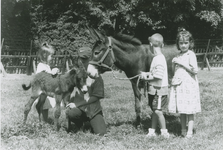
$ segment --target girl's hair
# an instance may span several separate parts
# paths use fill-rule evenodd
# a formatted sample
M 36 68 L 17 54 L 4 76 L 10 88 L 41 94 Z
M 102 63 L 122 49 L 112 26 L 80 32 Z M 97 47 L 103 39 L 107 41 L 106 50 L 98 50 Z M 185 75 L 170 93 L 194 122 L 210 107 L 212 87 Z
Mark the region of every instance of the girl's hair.
M 38 54 L 41 62 L 47 63 L 47 59 L 49 55 L 53 55 L 54 54 L 54 50 L 52 46 L 51 45 L 47 45 L 49 44 L 45 42 L 44 43 L 40 45 L 39 53 Z
M 191 51 L 193 49 L 194 45 L 194 40 L 191 33 L 183 28 L 180 28 L 178 31 L 177 38 L 176 39 L 176 43 L 178 50 L 180 50 L 179 45 L 179 40 L 181 39 L 185 39 L 183 40 L 188 39 L 190 43 L 189 48 Z

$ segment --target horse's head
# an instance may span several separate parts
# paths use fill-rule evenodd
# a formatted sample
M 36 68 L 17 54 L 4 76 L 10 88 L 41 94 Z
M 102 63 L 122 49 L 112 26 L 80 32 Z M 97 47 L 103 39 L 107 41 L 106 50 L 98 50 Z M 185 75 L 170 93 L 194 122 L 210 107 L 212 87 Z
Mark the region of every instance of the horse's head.
M 105 73 L 103 72 L 108 71 L 113 67 L 115 60 L 114 54 L 112 48 L 111 38 L 106 36 L 94 29 L 89 29 L 91 35 L 96 41 L 93 47 L 92 51 L 92 55 L 91 60 L 89 63 L 87 71 L 91 77 L 95 78 L 96 77 L 101 73 Z

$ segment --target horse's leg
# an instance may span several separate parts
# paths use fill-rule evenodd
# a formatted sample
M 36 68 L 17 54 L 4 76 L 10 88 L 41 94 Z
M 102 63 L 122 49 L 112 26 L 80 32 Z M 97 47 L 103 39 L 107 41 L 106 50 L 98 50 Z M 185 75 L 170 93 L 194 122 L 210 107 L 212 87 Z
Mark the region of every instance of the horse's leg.
M 31 96 L 31 97 L 27 104 L 25 105 L 24 116 L 23 124 L 26 124 L 27 119 L 28 115 L 28 113 L 29 113 L 34 102 L 38 97 L 39 96 Z
M 56 109 L 54 113 L 55 120 L 54 121 L 54 125 L 56 130 L 59 131 L 59 118 L 61 114 L 61 106 L 60 106 L 62 99 L 62 95 L 57 95 L 55 96 L 56 102 Z
M 132 86 L 135 98 L 135 105 L 136 119 L 136 126 L 137 128 L 140 124 L 141 122 L 141 106 L 142 108 L 141 104 L 142 106 L 141 101 L 141 94 L 138 88 L 136 83 L 134 82 L 132 82 Z

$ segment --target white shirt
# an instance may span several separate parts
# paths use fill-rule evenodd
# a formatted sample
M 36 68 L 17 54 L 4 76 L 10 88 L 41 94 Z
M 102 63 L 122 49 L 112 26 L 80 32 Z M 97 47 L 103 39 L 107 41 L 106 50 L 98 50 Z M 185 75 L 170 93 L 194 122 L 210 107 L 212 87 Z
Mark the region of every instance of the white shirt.
M 168 80 L 167 65 L 166 60 L 163 54 L 161 54 L 156 56 L 155 56 L 152 61 L 150 71 L 153 75 L 156 78 L 160 79 L 160 82 L 163 82 L 161 83 L 160 84 L 158 80 L 148 82 L 150 83 L 148 84 L 159 87 L 163 87 L 168 86 Z
M 41 71 L 46 71 L 48 73 L 52 74 L 52 71 L 49 65 L 44 63 L 41 63 L 41 62 L 37 65 L 37 69 L 36 73 L 43 72 Z

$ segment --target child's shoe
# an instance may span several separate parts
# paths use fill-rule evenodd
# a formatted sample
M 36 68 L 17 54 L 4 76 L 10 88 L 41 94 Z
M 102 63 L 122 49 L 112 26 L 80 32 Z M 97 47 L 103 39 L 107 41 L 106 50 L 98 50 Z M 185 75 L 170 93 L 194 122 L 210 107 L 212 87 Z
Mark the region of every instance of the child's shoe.
M 193 133 L 191 132 L 187 132 L 187 135 L 185 136 L 188 140 L 189 139 L 193 137 Z
M 169 138 L 170 134 L 169 134 L 167 129 L 161 129 L 161 136 L 163 136 L 165 138 Z
M 155 129 L 150 128 L 148 129 L 149 133 L 145 136 L 151 138 L 152 137 L 156 137 L 157 136 L 155 132 Z

